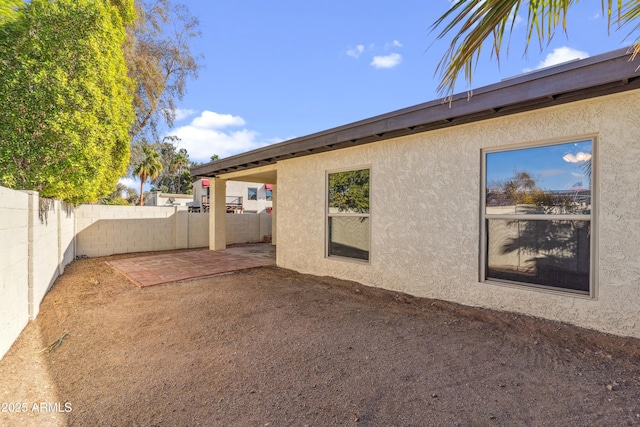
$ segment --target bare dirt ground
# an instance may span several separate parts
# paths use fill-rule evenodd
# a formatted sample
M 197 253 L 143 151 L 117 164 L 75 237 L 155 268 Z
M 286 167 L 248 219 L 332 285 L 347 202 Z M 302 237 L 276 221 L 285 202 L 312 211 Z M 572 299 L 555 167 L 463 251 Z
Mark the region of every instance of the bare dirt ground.
M 47 295 L 36 320 L 30 323 L 0 364 L 0 426 L 92 425 L 129 426 L 306 426 L 520 426 L 610 426 L 637 425 L 640 421 L 640 341 L 597 333 L 549 321 L 465 307 L 378 290 L 330 278 L 309 276 L 273 267 L 139 289 L 105 264 L 112 257 L 74 261 Z M 47 354 L 37 352 L 67 332 L 68 336 L 56 350 Z

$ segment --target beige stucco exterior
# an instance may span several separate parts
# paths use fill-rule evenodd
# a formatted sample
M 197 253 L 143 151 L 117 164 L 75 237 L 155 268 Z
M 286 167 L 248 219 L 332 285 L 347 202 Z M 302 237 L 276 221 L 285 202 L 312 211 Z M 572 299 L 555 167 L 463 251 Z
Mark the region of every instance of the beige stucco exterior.
M 566 322 L 611 333 L 640 337 L 640 131 L 636 115 L 640 108 L 640 90 L 540 110 L 303 157 L 280 161 L 277 166 L 277 262 L 278 266 L 316 275 L 329 275 L 373 286 L 470 305 L 522 313 Z M 596 139 L 597 158 L 594 171 L 594 187 L 597 199 L 593 225 L 595 240 L 595 298 L 497 283 L 479 282 L 480 232 L 481 149 L 551 141 L 565 142 L 594 135 Z M 371 168 L 371 241 L 370 262 L 362 262 L 325 257 L 326 199 L 326 171 L 361 167 Z

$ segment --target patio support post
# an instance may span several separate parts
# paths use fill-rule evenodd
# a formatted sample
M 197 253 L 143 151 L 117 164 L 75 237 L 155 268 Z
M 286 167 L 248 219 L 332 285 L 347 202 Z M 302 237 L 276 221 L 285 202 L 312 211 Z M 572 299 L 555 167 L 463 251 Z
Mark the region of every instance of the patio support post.
M 277 214 L 278 210 L 277 205 L 277 185 L 273 184 L 272 187 L 272 245 L 277 245 Z
M 210 179 L 210 195 L 209 228 L 209 250 L 226 250 L 226 180 L 220 179 Z

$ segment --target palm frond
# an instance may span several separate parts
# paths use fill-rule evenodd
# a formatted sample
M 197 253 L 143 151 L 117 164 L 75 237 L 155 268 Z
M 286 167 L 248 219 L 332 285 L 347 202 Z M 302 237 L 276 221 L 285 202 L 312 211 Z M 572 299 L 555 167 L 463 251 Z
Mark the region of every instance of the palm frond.
M 634 1 L 629 1 L 619 8 L 620 12 L 618 21 L 620 27 L 626 26 L 634 23 L 628 37 L 632 34 L 640 31 L 640 1 L 636 0 Z M 640 36 L 638 36 L 634 42 L 631 59 L 633 60 L 640 52 Z
M 530 0 L 526 2 L 522 0 L 459 0 L 431 25 L 431 31 L 442 28 L 436 37 L 438 41 L 453 33 L 453 38 L 448 48 L 436 67 L 436 74 L 441 75 L 438 90 L 441 94 L 452 95 L 459 75 L 463 73 L 468 85 L 472 83 L 473 71 L 479 59 L 484 43 L 493 35 L 491 57 L 495 56 L 499 64 L 506 33 L 511 36 L 518 18 L 518 14 L 523 6 L 527 5 L 527 25 L 524 52 L 525 55 L 533 38 L 537 38 L 541 50 L 549 43 L 559 28 L 566 33 L 567 29 L 567 13 L 571 6 L 577 3 L 577 0 Z M 622 25 L 637 21 L 640 16 L 640 0 L 602 0 L 603 13 L 606 13 L 609 29 L 613 21 Z M 633 57 L 640 52 L 640 39 L 635 42 Z M 640 29 L 636 24 L 634 31 Z
M 37 354 L 44 353 L 49 353 L 53 351 L 59 347 L 62 343 L 63 340 L 69 335 L 69 331 L 64 331 L 64 332 L 58 339 L 47 346 L 38 352 Z

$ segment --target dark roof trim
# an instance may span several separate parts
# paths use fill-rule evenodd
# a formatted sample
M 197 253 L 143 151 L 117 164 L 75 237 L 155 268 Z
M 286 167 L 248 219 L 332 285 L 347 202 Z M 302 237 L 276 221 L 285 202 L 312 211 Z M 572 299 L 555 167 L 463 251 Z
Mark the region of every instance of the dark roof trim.
M 465 93 L 457 94 L 446 100 L 436 100 L 392 112 L 306 136 L 279 143 L 205 164 L 191 169 L 192 176 L 216 176 L 227 173 L 275 163 L 280 160 L 320 153 L 412 134 L 464 124 L 557 105 L 640 88 L 640 75 L 637 70 L 639 63 L 630 61 L 631 54 L 624 48 L 578 61 L 571 62 L 509 79 Z

